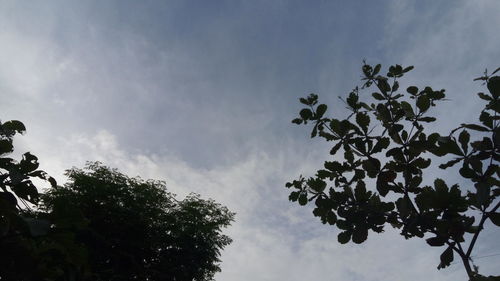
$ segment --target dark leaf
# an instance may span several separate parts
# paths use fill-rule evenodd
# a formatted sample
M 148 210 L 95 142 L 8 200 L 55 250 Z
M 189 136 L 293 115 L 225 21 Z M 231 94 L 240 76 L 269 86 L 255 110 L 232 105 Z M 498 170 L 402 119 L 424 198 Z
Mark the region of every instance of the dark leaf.
M 26 130 L 26 128 L 23 123 L 17 120 L 10 120 L 12 121 L 8 121 L 2 124 L 2 128 L 7 131 L 17 132 L 23 134 Z
M 351 232 L 349 231 L 343 231 L 338 234 L 338 242 L 342 244 L 345 244 L 349 242 L 351 238 Z
M 415 67 L 413 66 L 409 66 L 403 69 L 403 73 L 409 72 L 410 71 Z
M 300 114 L 301 117 L 305 120 L 310 120 L 312 116 L 312 111 L 309 109 L 305 108 L 301 110 L 299 114 Z
M 298 199 L 298 203 L 303 206 L 307 204 L 307 193 L 303 192 L 302 191 L 299 195 Z
M 368 228 L 359 226 L 355 228 L 352 234 L 352 241 L 357 244 L 360 244 L 367 240 L 368 232 Z
M 434 117 L 421 117 L 417 119 L 418 121 L 427 122 L 429 123 L 432 122 L 436 121 L 436 118 Z
M 500 213 L 491 213 L 490 212 L 489 217 L 493 224 L 497 225 L 495 226 L 500 226 Z
M 450 265 L 454 258 L 453 255 L 453 249 L 450 245 L 441 255 L 440 257 L 440 261 L 441 261 L 438 267 L 438 269 L 441 269 L 446 267 Z
M 0 139 L 0 155 L 2 154 L 9 153 L 13 151 L 13 148 L 12 141 L 8 139 Z
M 478 96 L 482 99 L 487 101 L 491 101 L 492 99 L 492 97 L 485 94 L 481 92 L 477 94 L 479 95 Z
M 371 154 L 380 152 L 388 147 L 390 143 L 390 140 L 391 139 L 383 137 L 385 138 L 380 138 L 372 149 Z
M 327 109 L 327 105 L 323 104 L 322 104 L 318 105 L 318 106 L 316 110 L 316 118 L 318 119 L 322 118 Z
M 434 237 L 426 239 L 426 241 L 429 245 L 434 247 L 439 246 L 443 246 L 447 240 L 445 238 L 441 237 Z
M 475 186 L 477 190 L 476 197 L 479 205 L 486 206 L 489 204 L 489 198 L 491 190 L 491 186 L 485 182 L 480 182 L 475 185 Z
M 490 131 L 488 128 L 475 124 L 462 124 L 462 127 L 467 128 L 473 130 L 485 132 Z
M 462 149 L 463 150 L 466 155 L 468 150 L 468 145 L 470 138 L 470 134 L 465 130 L 464 130 L 460 133 L 459 137 L 459 141 L 461 145 Z
M 416 95 L 418 92 L 418 88 L 414 86 L 411 86 L 407 88 L 407 92 L 411 94 L 412 95 Z
M 356 120 L 357 124 L 361 127 L 364 132 L 367 132 L 370 121 L 370 117 L 365 113 L 362 113 L 360 112 L 356 114 Z
M 423 95 L 424 96 L 419 96 L 417 99 L 416 105 L 420 110 L 420 112 L 424 112 L 428 110 L 430 106 L 430 100 L 427 96 Z
M 289 200 L 293 202 L 297 201 L 300 193 L 299 191 L 295 191 L 291 192 L 289 196 Z
M 329 211 L 326 216 L 326 222 L 327 220 L 328 224 L 333 225 L 336 223 L 337 219 L 337 217 L 334 212 L 330 211 Z
M 439 165 L 439 168 L 444 169 L 454 166 L 454 165 L 462 160 L 461 158 L 456 158 L 456 159 L 448 161 L 447 163 Z
M 401 106 L 405 113 L 405 116 L 410 119 L 415 117 L 412 106 L 407 102 L 406 101 L 402 101 L 401 104 Z
M 377 100 L 384 100 L 386 99 L 382 94 L 375 92 L 371 94 L 373 95 L 372 96 Z

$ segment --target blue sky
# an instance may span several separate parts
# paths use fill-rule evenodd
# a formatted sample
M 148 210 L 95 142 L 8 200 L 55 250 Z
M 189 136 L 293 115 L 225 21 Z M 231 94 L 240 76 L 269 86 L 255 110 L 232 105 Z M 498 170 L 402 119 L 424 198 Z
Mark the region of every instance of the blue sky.
M 215 199 L 237 212 L 237 221 L 227 231 L 235 241 L 223 253 L 222 271 L 215 278 L 222 281 L 269 280 L 455 280 L 466 279 L 460 263 L 437 272 L 440 250 L 428 247 L 423 240 L 405 240 L 390 229 L 383 235 L 371 235 L 364 245 L 337 245 L 335 229 L 321 225 L 308 210 L 289 203 L 284 183 L 302 174 L 311 174 L 327 159 L 328 146 L 309 138 L 307 129 L 290 124 L 300 108 L 298 98 L 312 92 L 318 93 L 333 114 L 343 115 L 343 106 L 337 99 L 359 84 L 361 60 L 365 58 L 371 63 L 416 65 L 404 84 L 447 89 L 450 100 L 435 114 L 442 119 L 437 129 L 444 132 L 477 115 L 481 105 L 475 94 L 485 89 L 472 80 L 485 69 L 500 67 L 500 38 L 498 34 L 500 1 L 371 1 L 22 1 L 1 0 L 0 5 L 0 91 L 2 120 L 19 119 L 27 125 L 28 133 L 16 141 L 17 148 L 38 155 L 43 168 L 64 182 L 63 170 L 73 166 L 82 167 L 87 160 L 100 160 L 131 175 L 166 180 L 169 187 L 181 196 L 193 191 Z M 499 253 L 497 233 L 485 232 L 478 249 L 477 256 Z M 488 274 L 494 274 L 498 256 L 476 260 L 481 270 Z

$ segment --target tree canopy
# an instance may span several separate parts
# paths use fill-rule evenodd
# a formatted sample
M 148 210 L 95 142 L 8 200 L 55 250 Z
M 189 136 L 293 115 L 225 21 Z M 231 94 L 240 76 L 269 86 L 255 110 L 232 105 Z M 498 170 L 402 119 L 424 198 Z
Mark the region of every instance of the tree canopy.
M 500 158 L 500 76 L 493 76 L 500 68 L 490 75 L 486 72 L 477 79 L 487 83 L 488 92 L 477 93 L 485 104 L 479 115 L 479 122 L 463 124 L 445 135 L 430 130 L 429 123 L 437 121 L 431 110 L 445 100 L 445 90 L 437 90 L 427 87 L 408 86 L 404 92 L 400 88 L 400 79 L 414 67 L 390 66 L 386 75 L 381 75 L 381 65 L 372 66 L 365 63 L 362 68 L 363 85 L 354 89 L 344 101 L 350 113 L 347 118 L 337 119 L 326 115 L 327 105 L 318 103 L 318 95 L 312 94 L 299 100 L 304 106 L 294 124 L 312 124 L 311 137 L 319 137 L 333 143 L 330 152 L 334 159 L 325 163 L 314 176 L 308 178 L 300 177 L 285 185 L 292 189 L 288 200 L 304 205 L 313 202 L 313 215 L 319 217 L 322 223 L 339 228 L 338 241 L 343 244 L 350 242 L 363 243 L 368 237 L 369 232 L 382 233 L 386 225 L 397 228 L 406 239 L 414 237 L 425 238 L 429 246 L 444 247 L 438 269 L 447 267 L 457 256 L 462 262 L 470 280 L 496 280 L 500 277 L 485 277 L 480 275 L 470 256 L 487 220 L 500 227 L 499 199 L 500 191 L 499 183 L 500 169 L 498 165 Z M 459 173 L 466 187 L 462 187 L 448 179 L 430 179 L 424 174 L 428 169 L 438 166 L 443 170 L 460 164 Z M 372 101 L 368 102 L 366 93 L 370 88 Z
M 57 185 L 56 181 L 39 168 L 38 158 L 27 151 L 19 161 L 9 157 L 14 151 L 13 140 L 15 135 L 26 131 L 24 124 L 16 120 L 0 123 L 0 228 L 0 279 L 25 281 L 38 280 L 170 280 L 174 281 L 185 280 L 213 280 L 214 274 L 220 270 L 219 262 L 220 252 L 233 241 L 222 233 L 222 229 L 230 225 L 234 218 L 234 213 L 212 200 L 206 200 L 194 193 L 181 200 L 176 199 L 175 195 L 167 191 L 165 183 L 161 181 L 132 178 L 97 162 L 91 162 L 83 169 L 72 168 L 65 173 L 70 180 L 62 186 Z M 40 194 L 32 178 L 36 178 L 49 182 L 52 187 L 44 194 Z
M 89 256 L 90 280 L 212 280 L 214 273 L 220 271 L 219 262 L 220 251 L 232 242 L 229 237 L 220 232 L 233 221 L 234 214 L 224 207 L 211 200 L 201 199 L 199 195 L 192 194 L 181 200 L 177 200 L 174 194 L 167 192 L 164 181 L 144 180 L 138 177 L 132 178 L 97 162 L 88 163 L 84 169 L 73 168 L 67 171 L 68 183 L 51 189 L 41 197 L 40 211 L 38 215 L 53 222 L 55 228 L 64 228 L 71 227 L 76 230 L 77 241 L 83 244 Z M 73 225 L 83 220 L 77 218 L 83 218 L 85 225 Z

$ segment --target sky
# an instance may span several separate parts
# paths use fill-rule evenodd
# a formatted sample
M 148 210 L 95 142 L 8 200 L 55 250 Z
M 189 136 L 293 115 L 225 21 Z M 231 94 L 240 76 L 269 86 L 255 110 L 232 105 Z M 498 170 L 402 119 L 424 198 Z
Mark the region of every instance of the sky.
M 38 156 L 43 169 L 64 184 L 64 169 L 84 166 L 86 161 L 100 161 L 129 175 L 165 180 L 168 188 L 181 198 L 192 191 L 214 199 L 237 213 L 235 223 L 225 231 L 235 241 L 222 252 L 221 272 L 214 277 L 219 281 L 344 280 L 348 281 L 467 280 L 460 262 L 438 271 L 440 249 L 431 248 L 421 239 L 406 240 L 391 228 L 381 235 L 371 233 L 366 243 L 341 245 L 336 242 L 337 229 L 323 225 L 311 214 L 311 210 L 288 202 L 288 191 L 283 185 L 301 175 L 313 175 L 329 157 L 328 144 L 308 137 L 309 129 L 291 124 L 301 107 L 297 99 L 311 93 L 319 94 L 321 101 L 329 105 L 328 112 L 340 118 L 347 113 L 338 99 L 360 83 L 362 59 L 372 64 L 415 66 L 402 83 L 447 90 L 449 100 L 434 112 L 440 122 L 435 129 L 443 133 L 478 116 L 482 105 L 475 93 L 487 90 L 472 79 L 481 75 L 485 68 L 492 70 L 500 66 L 500 2 L 496 0 L 416 1 L 349 1 L 327 0 L 305 1 L 215 1 L 89 1 L 0 1 L 0 117 L 2 121 L 16 119 L 25 122 L 27 133 L 14 141 L 17 152 L 29 151 Z M 491 226 L 481 237 L 474 254 L 479 257 L 499 253 L 498 233 Z M 475 260 L 483 275 L 498 274 L 499 255 Z M 449 172 L 432 170 L 430 176 L 443 176 L 460 183 L 461 178 Z

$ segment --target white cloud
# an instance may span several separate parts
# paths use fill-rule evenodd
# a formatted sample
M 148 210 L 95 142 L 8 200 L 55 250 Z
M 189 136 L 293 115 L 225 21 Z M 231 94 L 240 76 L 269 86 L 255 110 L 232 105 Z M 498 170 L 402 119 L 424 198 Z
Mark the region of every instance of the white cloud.
M 463 276 L 460 266 L 456 265 L 450 269 L 442 271 L 433 270 L 438 262 L 439 250 L 429 248 L 419 239 L 406 241 L 390 228 L 384 235 L 371 235 L 367 243 L 360 245 L 341 245 L 336 242 L 336 232 L 333 228 L 322 225 L 311 215 L 308 209 L 286 202 L 287 193 L 282 183 L 303 171 L 311 171 L 316 163 L 314 156 L 285 154 L 286 148 L 273 154 L 281 156 L 273 157 L 260 151 L 229 165 L 208 170 L 193 168 L 184 162 L 171 156 L 135 154 L 124 151 L 115 137 L 104 129 L 94 135 L 73 135 L 66 139 L 59 138 L 55 144 L 59 154 L 45 154 L 46 149 L 34 143 L 28 145 L 41 150 L 42 168 L 50 172 L 57 172 L 62 167 L 81 166 L 86 159 L 98 160 L 131 176 L 139 175 L 144 178 L 150 178 L 166 180 L 168 189 L 181 196 L 195 192 L 214 199 L 237 213 L 236 221 L 226 232 L 235 240 L 222 254 L 222 273 L 217 275 L 217 280 L 311 280 L 325 278 L 333 280 L 455 280 Z M 287 162 L 296 163 L 305 158 L 298 167 Z
M 270 280 L 457 280 L 466 278 L 460 263 L 441 271 L 435 270 L 441 249 L 428 248 L 421 239 L 405 241 L 391 229 L 382 235 L 372 235 L 364 245 L 339 245 L 336 241 L 336 230 L 320 224 L 307 210 L 287 202 L 287 192 L 283 184 L 301 174 L 310 176 L 328 155 L 326 146 L 297 135 L 308 132 L 288 126 L 299 105 L 290 106 L 298 96 L 319 89 L 322 99 L 331 102 L 330 110 L 336 114 L 343 109 L 337 98 L 359 76 L 350 69 L 368 53 L 390 63 L 414 64 L 416 68 L 406 81 L 422 86 L 446 87 L 451 99 L 438 114 L 446 120 L 439 129 L 447 130 L 477 111 L 479 104 L 474 95 L 480 88 L 469 81 L 485 67 L 494 68 L 500 53 L 495 28 L 500 25 L 498 14 L 500 5 L 493 1 L 456 1 L 446 9 L 419 5 L 422 1 L 407 2 L 395 1 L 385 3 L 386 17 L 371 22 L 378 24 L 360 34 L 351 34 L 352 23 L 364 27 L 364 17 L 373 17 L 370 6 L 349 22 L 335 22 L 341 7 L 328 13 L 309 6 L 304 15 L 281 2 L 278 10 L 266 7 L 238 9 L 234 6 L 197 13 L 200 18 L 170 17 L 182 7 L 171 4 L 169 12 L 153 9 L 161 15 L 160 19 L 140 14 L 140 8 L 128 14 L 126 9 L 100 9 L 90 4 L 79 7 L 42 4 L 38 9 L 12 4 L 1 10 L 0 55 L 1 119 L 14 118 L 24 121 L 29 129 L 27 135 L 16 139 L 16 150 L 32 152 L 39 157 L 42 167 L 63 183 L 63 170 L 73 166 L 82 167 L 87 160 L 98 160 L 129 175 L 165 180 L 169 189 L 182 196 L 194 191 L 222 203 L 237 213 L 236 222 L 227 231 L 236 241 L 223 252 L 222 272 L 216 277 L 221 281 Z M 487 232 L 480 238 L 488 242 L 478 245 L 478 253 L 489 254 L 497 248 L 495 232 Z M 362 42 L 350 38 L 363 38 L 377 31 L 379 39 L 371 45 L 344 46 L 345 42 Z M 495 273 L 495 260 L 487 258 L 477 261 L 486 272 Z M 359 56 L 357 62 L 346 61 L 346 57 Z M 331 64 L 322 61 L 331 54 Z M 309 58 L 320 66 L 305 63 Z M 371 52 L 375 47 L 383 53 Z M 309 26 L 307 20 L 317 20 Z

